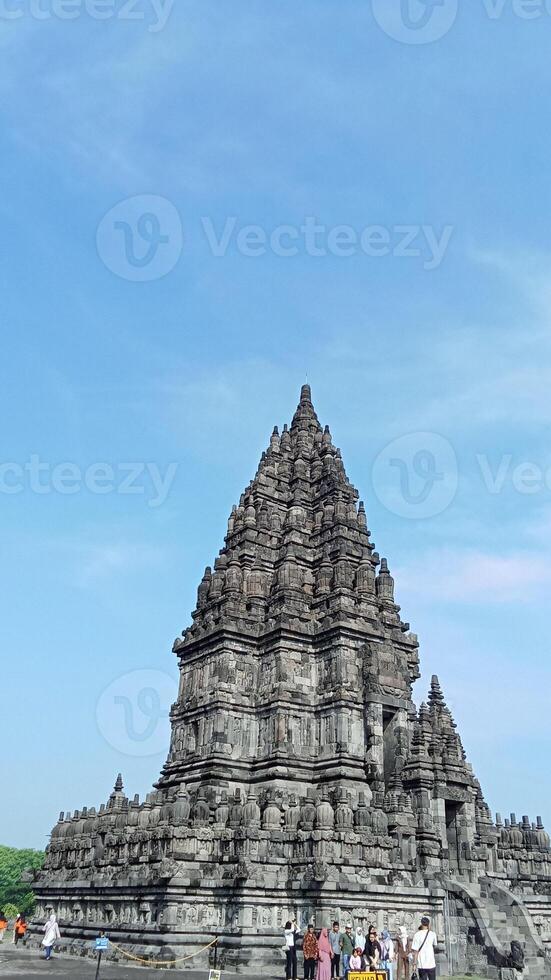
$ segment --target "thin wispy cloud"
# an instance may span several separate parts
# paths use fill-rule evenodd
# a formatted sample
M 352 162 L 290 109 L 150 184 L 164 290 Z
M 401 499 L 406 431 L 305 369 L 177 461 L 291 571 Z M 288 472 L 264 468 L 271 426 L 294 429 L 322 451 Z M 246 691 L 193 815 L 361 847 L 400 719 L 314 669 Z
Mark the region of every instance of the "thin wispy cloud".
M 421 556 L 422 565 L 431 575 L 430 601 L 459 604 L 500 604 L 512 602 L 527 604 L 539 603 L 548 596 L 551 583 L 551 558 L 532 552 L 517 552 L 507 555 L 499 555 L 473 550 L 444 549 L 429 552 Z M 426 601 L 429 596 L 425 582 L 419 578 L 417 561 L 414 566 L 400 566 L 396 572 L 401 595 L 408 595 L 408 607 L 413 608 L 416 601 Z

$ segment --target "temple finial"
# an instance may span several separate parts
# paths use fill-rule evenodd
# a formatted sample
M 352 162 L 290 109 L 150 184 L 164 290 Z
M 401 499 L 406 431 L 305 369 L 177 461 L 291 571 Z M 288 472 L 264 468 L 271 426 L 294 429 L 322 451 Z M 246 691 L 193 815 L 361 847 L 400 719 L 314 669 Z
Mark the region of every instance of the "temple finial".
M 437 675 L 432 675 L 431 682 L 431 686 L 429 694 L 429 704 L 433 705 L 445 706 L 445 701 L 438 677 Z
M 320 429 L 319 422 L 312 403 L 310 384 L 303 384 L 301 388 L 300 400 L 292 421 L 291 430 L 294 431 L 298 428 L 303 429 L 309 429 L 312 431 L 316 431 Z
M 114 787 L 114 792 L 122 792 L 123 790 L 123 782 L 121 773 L 120 772 L 117 776 L 116 781 Z

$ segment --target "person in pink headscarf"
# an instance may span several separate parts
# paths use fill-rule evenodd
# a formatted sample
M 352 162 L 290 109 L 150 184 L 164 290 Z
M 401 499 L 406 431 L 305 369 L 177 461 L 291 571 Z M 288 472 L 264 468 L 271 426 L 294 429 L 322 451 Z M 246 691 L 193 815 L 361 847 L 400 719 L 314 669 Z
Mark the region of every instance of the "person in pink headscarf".
M 331 960 L 333 955 L 327 928 L 322 928 L 318 942 L 319 958 L 316 980 L 331 980 Z

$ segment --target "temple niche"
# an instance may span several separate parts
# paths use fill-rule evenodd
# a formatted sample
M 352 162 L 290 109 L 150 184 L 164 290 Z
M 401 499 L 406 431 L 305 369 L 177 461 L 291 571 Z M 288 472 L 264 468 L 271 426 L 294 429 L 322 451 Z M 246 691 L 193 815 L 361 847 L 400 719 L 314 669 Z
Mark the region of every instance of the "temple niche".
M 328 427 L 320 425 L 306 384 L 290 427 L 275 428 L 254 477 L 231 512 L 223 548 L 201 578 L 191 624 L 173 644 L 182 677 L 171 713 L 172 737 L 160 779 L 144 801 L 126 796 L 120 775 L 105 805 L 62 814 L 52 832 L 44 869 L 36 874 L 37 920 L 56 910 L 64 937 L 78 946 L 102 928 L 131 951 L 178 956 L 196 950 L 219 935 L 218 962 L 229 969 L 258 971 L 259 962 L 279 968 L 282 926 L 288 917 L 322 926 L 337 918 L 396 930 L 402 923 L 412 932 L 421 914 L 430 914 L 439 935 L 443 970 L 511 978 L 520 965 L 527 976 L 546 976 L 551 938 L 551 857 L 549 837 L 540 818 L 492 817 L 469 761 L 437 677 L 432 677 L 426 699 L 417 710 L 412 691 L 419 674 L 418 638 L 402 620 L 389 563 L 376 552 L 360 495 L 351 484 Z

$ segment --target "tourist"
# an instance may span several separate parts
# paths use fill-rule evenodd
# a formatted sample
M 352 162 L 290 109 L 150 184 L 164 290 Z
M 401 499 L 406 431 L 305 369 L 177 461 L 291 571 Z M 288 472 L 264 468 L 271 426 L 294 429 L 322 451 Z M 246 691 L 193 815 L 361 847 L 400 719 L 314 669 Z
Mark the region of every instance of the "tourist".
M 353 954 L 350 958 L 350 971 L 362 971 L 363 966 L 362 955 L 362 951 L 359 946 L 354 948 Z
M 4 942 L 4 935 L 8 925 L 8 921 L 3 911 L 0 911 L 0 943 Z
M 419 975 L 419 980 L 435 980 L 436 972 L 435 949 L 437 938 L 434 932 L 430 931 L 430 919 L 425 916 L 421 919 L 421 924 L 419 929 L 414 935 L 411 948 L 413 956 L 413 964 Z
M 354 952 L 354 946 L 352 934 L 352 924 L 347 924 L 345 928 L 345 932 L 341 937 L 341 941 L 340 945 L 341 949 L 343 964 L 343 972 L 344 980 L 347 980 L 347 977 L 349 969 L 350 959 Z
M 329 934 L 329 938 L 333 954 L 331 964 L 331 977 L 339 980 L 340 976 L 341 937 L 342 938 L 339 921 L 334 921 L 332 929 Z
M 390 932 L 386 929 L 382 932 L 380 941 L 381 953 L 381 965 L 388 975 L 388 980 L 393 980 L 394 976 L 394 966 L 395 954 L 394 943 L 390 936 Z
M 395 944 L 395 948 L 397 963 L 397 975 L 396 980 L 409 980 L 410 972 L 410 965 L 411 943 L 409 939 L 406 927 L 402 925 L 399 928 L 399 934 Z
M 322 928 L 318 942 L 318 967 L 316 980 L 331 980 L 331 969 L 332 951 L 327 928 Z
M 319 952 L 318 941 L 314 930 L 314 926 L 310 924 L 304 937 L 303 944 L 304 968 L 304 980 L 315 980 L 315 975 Z
M 372 925 L 369 927 L 367 939 L 365 945 L 364 955 L 365 965 L 367 970 L 376 970 L 379 964 L 381 957 L 381 947 L 377 937 L 377 931 L 376 926 Z
M 45 934 L 42 943 L 45 949 L 45 959 L 50 960 L 52 951 L 55 942 L 60 939 L 60 933 L 55 914 L 52 913 L 43 928 Z
M 366 938 L 363 931 L 363 927 L 357 927 L 354 939 L 354 943 L 355 947 L 360 948 L 362 955 L 364 952 L 366 942 Z
M 17 914 L 16 918 L 14 922 L 12 939 L 12 943 L 16 944 L 17 943 L 16 934 L 16 928 L 21 916 L 20 914 Z
M 26 919 L 24 913 L 17 916 L 14 928 L 14 942 L 16 946 L 20 939 L 23 939 L 25 935 L 27 930 L 27 926 Z

